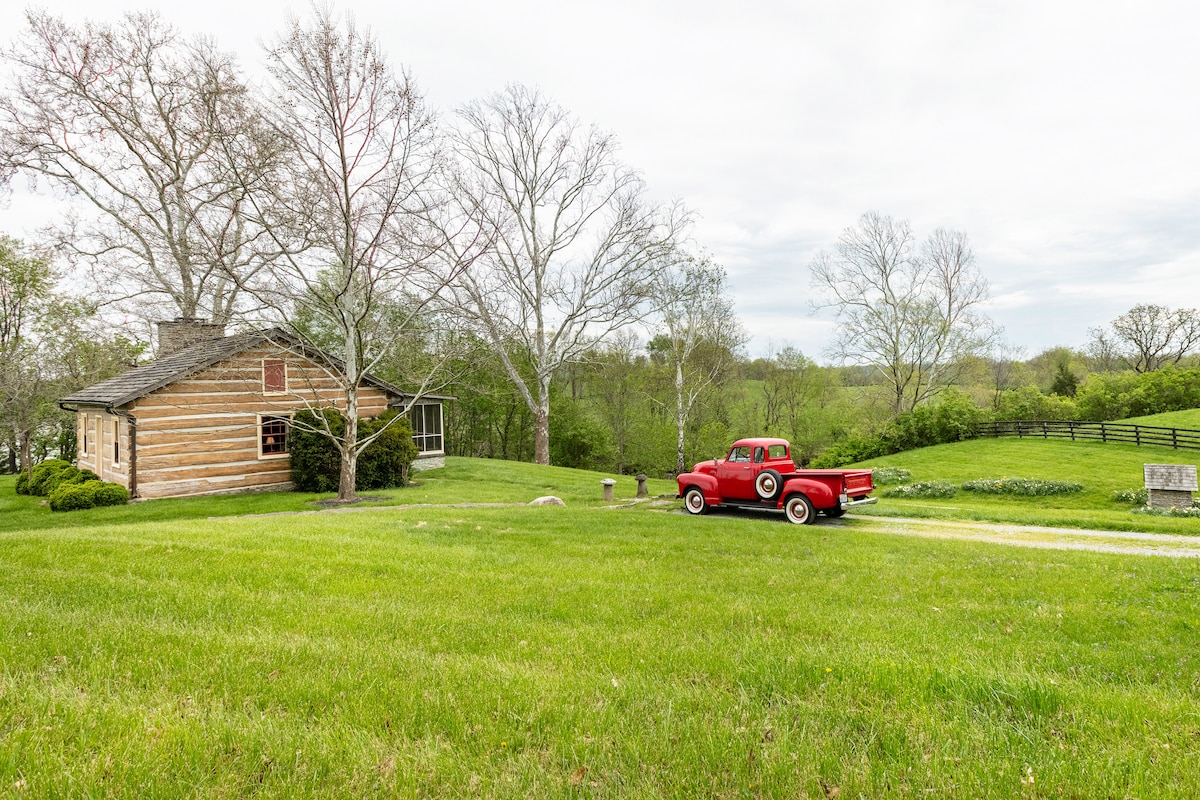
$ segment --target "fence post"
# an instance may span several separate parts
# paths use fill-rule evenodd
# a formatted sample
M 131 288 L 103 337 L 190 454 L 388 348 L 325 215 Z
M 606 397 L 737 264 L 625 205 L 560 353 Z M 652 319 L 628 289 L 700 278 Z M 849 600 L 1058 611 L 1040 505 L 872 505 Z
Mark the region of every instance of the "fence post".
M 1178 443 L 1177 439 L 1178 429 L 1172 428 L 1172 445 L 1173 449 L 1178 449 Z
M 1106 426 L 1104 422 L 1100 422 L 1100 428 L 1102 436 L 1102 441 L 1107 443 L 1107 435 Z
M 1141 446 L 1140 435 L 1140 426 L 1134 426 L 1135 432 L 1135 445 Z

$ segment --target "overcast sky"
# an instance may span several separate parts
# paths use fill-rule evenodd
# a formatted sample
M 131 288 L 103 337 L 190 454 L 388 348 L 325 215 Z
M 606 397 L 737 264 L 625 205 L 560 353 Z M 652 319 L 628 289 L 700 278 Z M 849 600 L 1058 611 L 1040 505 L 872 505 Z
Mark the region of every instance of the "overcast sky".
M 726 266 L 754 355 L 788 343 L 817 359 L 835 333 L 831 315 L 809 313 L 809 262 L 869 209 L 910 221 L 919 238 L 940 226 L 966 231 L 993 290 L 989 313 L 1030 355 L 1053 345 L 1081 346 L 1090 327 L 1105 323 L 1138 302 L 1200 307 L 1200 5 L 1186 2 L 1018 1 L 990 3 L 920 1 L 726 2 L 612 2 L 587 4 L 530 0 L 444 1 L 432 3 L 340 3 L 375 31 L 395 62 L 410 69 L 432 105 L 444 111 L 515 81 L 536 86 L 577 115 L 617 134 L 625 160 L 642 172 L 654 196 L 681 199 L 699 214 L 694 239 Z M 260 41 L 271 37 L 287 13 L 306 13 L 305 3 L 214 0 L 189 4 L 156 0 L 126 7 L 155 8 L 184 31 L 210 34 L 252 69 L 261 62 Z M 25 236 L 53 206 L 18 189 L 10 205 L 0 208 L 0 231 Z M 73 22 L 119 14 L 76 0 L 50 1 L 43 6 Z M 22 30 L 24 12 L 16 1 L 0 7 L 0 31 Z

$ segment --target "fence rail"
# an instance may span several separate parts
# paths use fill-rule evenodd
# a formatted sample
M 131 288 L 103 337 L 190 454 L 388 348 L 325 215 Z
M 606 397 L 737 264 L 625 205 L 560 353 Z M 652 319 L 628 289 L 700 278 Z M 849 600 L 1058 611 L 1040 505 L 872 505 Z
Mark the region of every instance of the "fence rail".
M 978 437 L 1005 437 L 1069 439 L 1075 441 L 1095 441 L 1169 447 L 1184 450 L 1200 450 L 1200 430 L 1181 429 L 1103 422 L 1052 421 L 1009 421 L 980 423 L 978 429 Z

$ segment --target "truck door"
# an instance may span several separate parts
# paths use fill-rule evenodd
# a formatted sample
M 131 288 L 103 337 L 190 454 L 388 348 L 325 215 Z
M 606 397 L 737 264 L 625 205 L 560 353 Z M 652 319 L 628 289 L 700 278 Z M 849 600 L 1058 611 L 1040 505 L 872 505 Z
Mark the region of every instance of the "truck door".
M 725 498 L 746 500 L 755 498 L 753 483 L 754 474 L 751 461 L 751 449 L 748 445 L 732 448 L 727 459 L 718 466 L 717 475 L 720 494 Z

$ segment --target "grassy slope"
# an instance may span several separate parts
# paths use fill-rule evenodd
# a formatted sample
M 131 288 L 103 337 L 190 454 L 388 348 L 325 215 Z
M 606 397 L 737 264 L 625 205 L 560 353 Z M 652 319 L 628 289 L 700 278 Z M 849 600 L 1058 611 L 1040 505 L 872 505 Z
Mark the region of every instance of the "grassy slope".
M 1038 551 L 871 535 L 835 522 L 804 528 L 754 516 L 695 518 L 646 510 L 511 508 L 415 508 L 344 514 L 162 522 L 0 532 L 0 794 L 28 797 L 113 795 L 148 798 L 389 796 L 825 797 L 837 786 L 842 797 L 1192 796 L 1200 780 L 1200 729 L 1195 712 L 1200 674 L 1200 583 L 1195 564 L 1165 559 Z
M 1122 423 L 1173 428 L 1200 430 L 1200 409 L 1189 409 L 1121 420 Z
M 1029 498 L 983 496 L 962 492 L 947 500 L 905 500 L 886 498 L 865 512 L 889 515 L 925 515 L 1015 522 L 1025 524 L 1200 534 L 1200 519 L 1171 519 L 1129 514 L 1129 506 L 1116 503 L 1112 498 L 1113 491 L 1143 487 L 1143 463 L 1196 463 L 1200 453 L 1155 447 L 1031 439 L 1002 438 L 976 440 L 913 450 L 864 462 L 868 466 L 899 466 L 911 470 L 914 481 L 945 480 L 958 484 L 970 479 L 993 477 L 1019 477 L 1074 481 L 1085 486 L 1086 491 L 1076 495 Z

